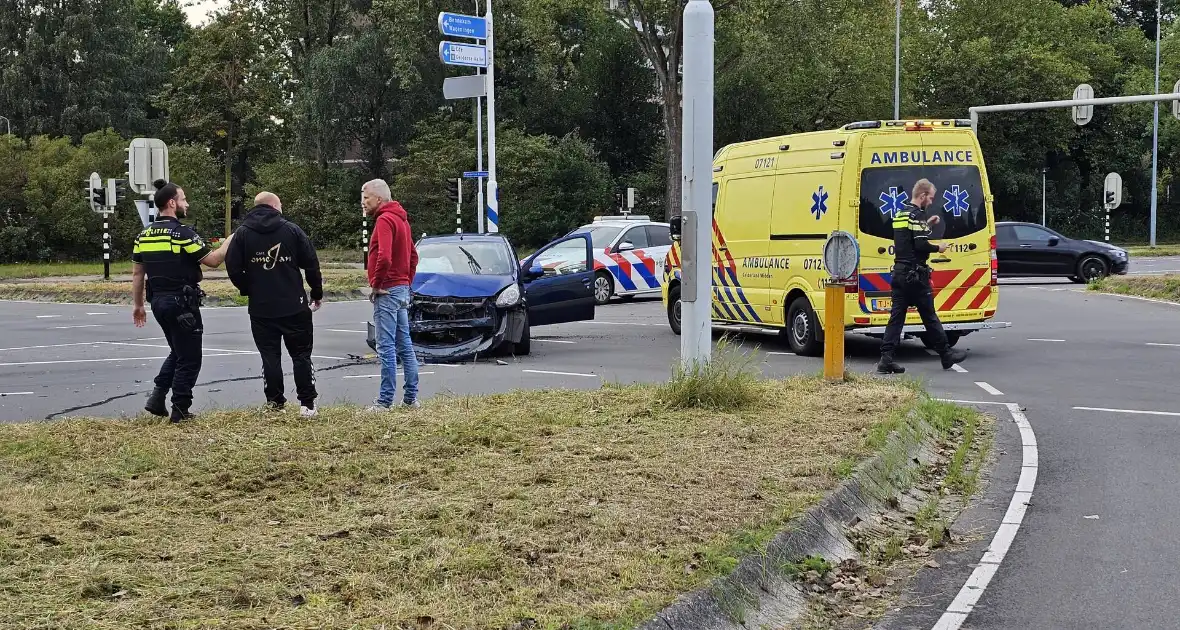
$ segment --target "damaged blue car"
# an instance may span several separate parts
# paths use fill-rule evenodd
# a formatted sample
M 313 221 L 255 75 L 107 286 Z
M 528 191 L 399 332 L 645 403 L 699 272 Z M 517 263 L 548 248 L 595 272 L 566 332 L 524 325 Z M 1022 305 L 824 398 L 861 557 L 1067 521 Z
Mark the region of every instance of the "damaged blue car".
M 504 236 L 497 234 L 455 234 L 422 238 L 417 244 L 419 262 L 411 288 L 412 300 L 409 310 L 411 339 L 418 357 L 428 362 L 454 362 L 497 353 L 530 354 L 532 327 L 594 319 L 593 260 L 590 237 L 585 234 L 573 234 L 547 245 L 518 264 L 514 248 Z M 572 259 L 563 255 L 561 264 L 545 264 L 548 252 L 557 247 L 584 251 L 584 257 Z M 371 322 L 368 326 L 368 346 L 376 349 L 375 330 Z

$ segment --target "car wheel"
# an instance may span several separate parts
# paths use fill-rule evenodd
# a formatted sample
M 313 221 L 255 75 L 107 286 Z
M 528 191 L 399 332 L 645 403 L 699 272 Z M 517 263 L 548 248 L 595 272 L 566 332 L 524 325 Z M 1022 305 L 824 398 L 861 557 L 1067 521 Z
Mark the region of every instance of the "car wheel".
M 1078 266 L 1078 276 L 1085 282 L 1091 282 L 1106 277 L 1110 271 L 1107 263 L 1102 257 L 1090 255 L 1081 260 Z
M 514 344 L 514 354 L 517 356 L 528 356 L 531 351 L 531 336 L 530 325 L 526 320 L 520 340 Z
M 819 330 L 818 319 L 806 297 L 799 297 L 792 302 L 788 309 L 787 316 L 787 327 L 784 332 L 791 350 L 801 356 L 821 356 L 823 351 L 823 344 L 818 334 Z
M 671 329 L 676 335 L 680 335 L 682 331 L 681 324 L 682 310 L 681 289 L 679 285 L 669 289 L 668 300 L 668 318 Z
M 960 339 L 962 335 L 960 332 L 952 331 L 947 331 L 945 332 L 947 339 L 948 347 L 954 347 Z M 922 333 L 919 338 L 927 349 L 934 350 L 935 348 L 932 336 L 926 333 Z
M 609 301 L 614 292 L 613 281 L 609 272 L 604 271 L 600 271 L 595 274 L 593 289 L 596 306 L 606 305 Z

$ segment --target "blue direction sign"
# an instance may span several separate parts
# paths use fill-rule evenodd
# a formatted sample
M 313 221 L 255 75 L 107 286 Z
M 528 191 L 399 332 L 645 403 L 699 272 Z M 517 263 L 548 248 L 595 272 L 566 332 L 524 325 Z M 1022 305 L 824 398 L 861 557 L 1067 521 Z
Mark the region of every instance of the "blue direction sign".
M 438 24 L 441 34 L 445 36 L 475 39 L 487 39 L 487 31 L 485 18 L 453 13 L 441 12 L 438 19 Z
M 480 178 L 488 178 L 489 176 L 488 171 L 471 171 L 467 172 L 463 172 L 463 178 L 473 178 L 471 179 Z
M 439 46 L 439 55 L 442 62 L 448 65 L 475 67 L 487 68 L 487 47 L 482 45 L 462 44 L 446 41 L 442 41 Z

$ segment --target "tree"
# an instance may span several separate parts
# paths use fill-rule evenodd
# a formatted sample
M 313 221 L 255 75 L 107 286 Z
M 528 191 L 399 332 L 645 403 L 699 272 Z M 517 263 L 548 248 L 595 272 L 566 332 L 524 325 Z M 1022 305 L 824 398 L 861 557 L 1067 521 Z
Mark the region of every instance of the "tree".
M 233 198 L 241 199 L 242 189 L 250 177 L 250 160 L 271 156 L 280 144 L 284 129 L 279 121 L 284 117 L 284 105 L 281 87 L 281 61 L 265 39 L 264 20 L 257 9 L 235 0 L 226 11 L 218 14 L 210 24 L 196 31 L 179 47 L 185 63 L 173 72 L 172 80 L 159 104 L 169 110 L 168 131 L 183 139 L 218 147 L 225 174 L 225 198 L 224 229 L 226 235 L 232 230 Z

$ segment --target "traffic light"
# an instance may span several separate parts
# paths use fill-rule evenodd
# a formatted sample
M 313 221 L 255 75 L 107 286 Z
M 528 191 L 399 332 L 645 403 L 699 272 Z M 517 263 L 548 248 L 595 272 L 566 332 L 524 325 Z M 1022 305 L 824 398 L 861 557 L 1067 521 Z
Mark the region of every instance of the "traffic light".
M 107 179 L 107 184 L 105 192 L 105 206 L 109 208 L 113 209 L 124 199 L 125 193 L 124 189 L 128 182 L 126 179 L 113 179 Z
M 90 189 L 90 204 L 93 210 L 98 211 L 106 205 L 106 190 L 101 187 Z
M 1105 191 L 1105 204 L 1108 208 L 1114 206 L 1116 196 L 1114 191 Z
M 623 208 L 623 195 L 621 192 L 615 194 L 615 198 L 616 208 L 620 210 Z
M 457 203 L 460 201 L 461 191 L 461 180 L 457 178 L 455 179 L 447 180 L 447 195 L 450 200 Z

